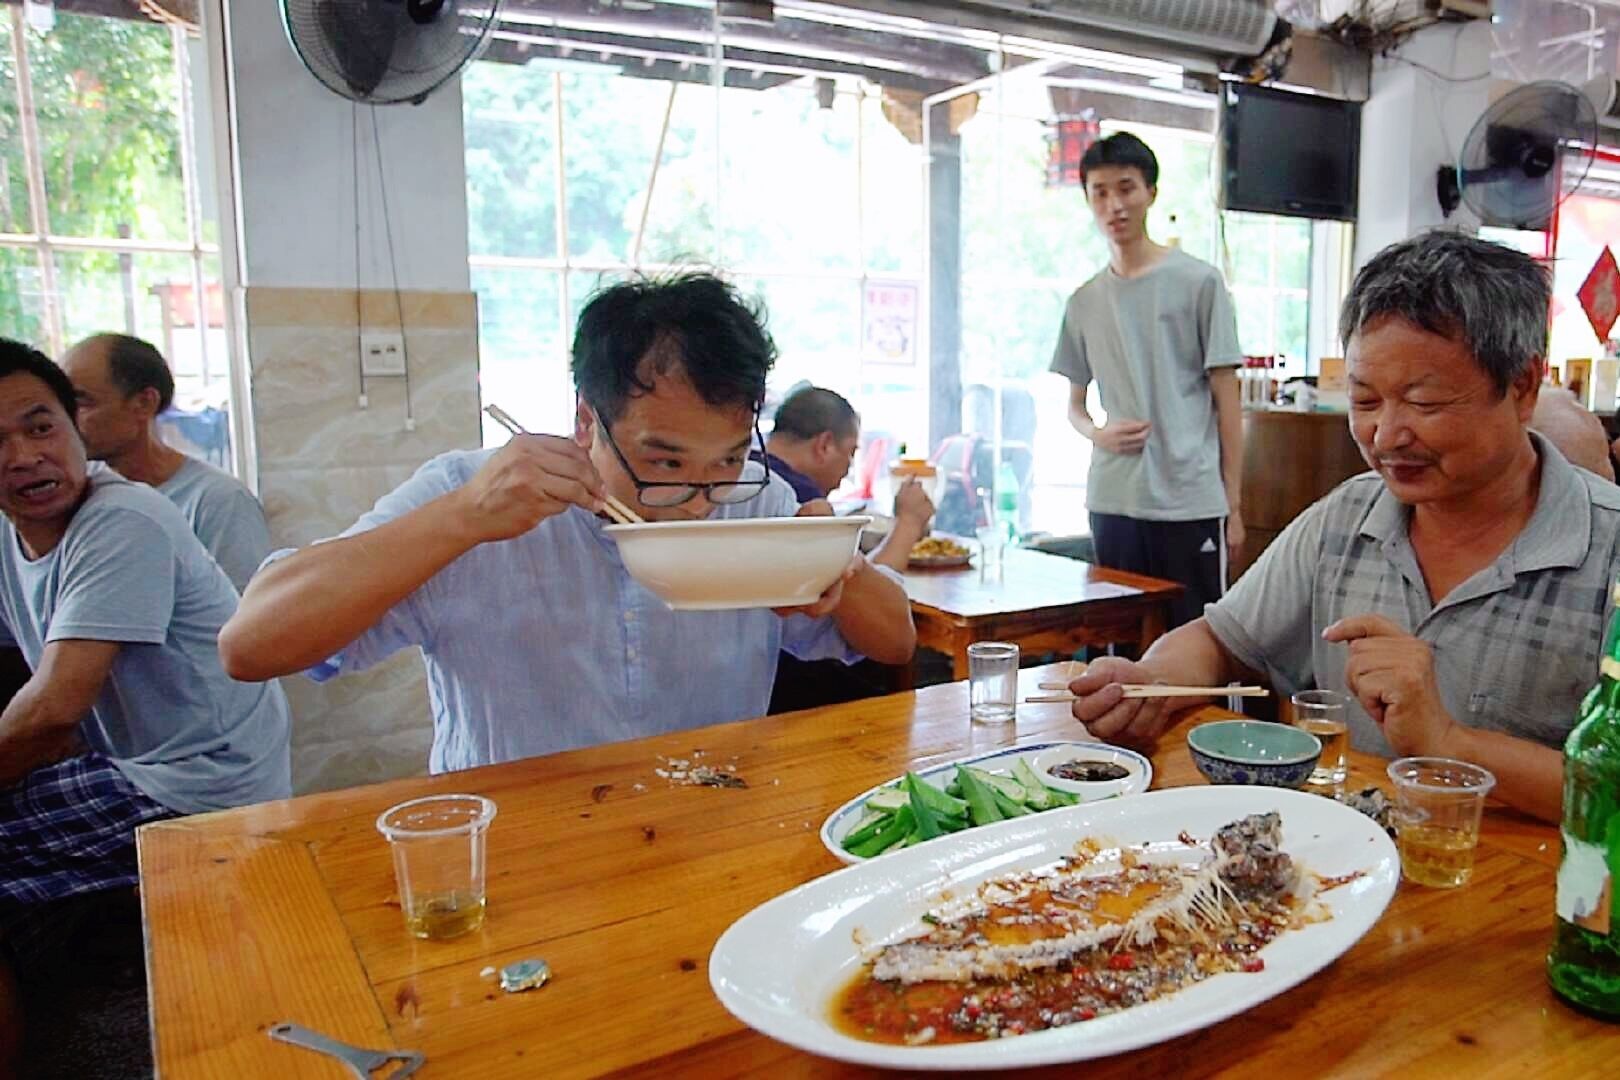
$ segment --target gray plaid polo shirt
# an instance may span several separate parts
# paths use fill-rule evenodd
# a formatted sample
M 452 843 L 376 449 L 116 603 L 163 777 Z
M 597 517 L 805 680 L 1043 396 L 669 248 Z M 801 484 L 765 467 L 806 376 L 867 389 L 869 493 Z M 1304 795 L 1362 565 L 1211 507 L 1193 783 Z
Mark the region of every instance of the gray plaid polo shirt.
M 1224 647 L 1241 663 L 1268 676 L 1281 695 L 1317 687 L 1344 692 L 1348 645 L 1323 642 L 1322 630 L 1342 617 L 1381 614 L 1434 649 L 1438 686 L 1451 716 L 1474 728 L 1503 732 L 1560 749 L 1576 720 L 1580 699 L 1595 682 L 1611 587 L 1620 571 L 1620 488 L 1572 465 L 1540 435 L 1530 433 L 1543 465 L 1537 506 L 1521 535 L 1491 564 L 1458 586 L 1437 605 L 1432 603 L 1408 536 L 1409 508 L 1399 502 L 1373 472 L 1349 479 L 1294 520 L 1221 600 L 1205 609 L 1205 620 Z M 1375 722 L 1351 699 L 1348 733 L 1355 748 L 1392 757 L 1394 751 Z

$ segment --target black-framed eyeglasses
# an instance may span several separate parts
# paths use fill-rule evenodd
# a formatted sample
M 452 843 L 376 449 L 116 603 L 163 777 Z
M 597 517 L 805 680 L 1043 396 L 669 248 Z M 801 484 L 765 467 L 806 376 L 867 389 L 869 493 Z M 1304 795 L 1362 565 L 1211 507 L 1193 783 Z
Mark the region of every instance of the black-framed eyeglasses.
M 733 481 L 679 483 L 647 482 L 637 476 L 629 461 L 618 446 L 600 412 L 596 411 L 598 427 L 636 489 L 638 501 L 644 506 L 656 508 L 674 507 L 688 502 L 702 492 L 711 504 L 728 505 L 746 502 L 764 491 L 770 480 L 770 470 L 759 425 L 759 414 L 755 412 L 753 424 L 753 440 L 750 444 L 749 453 L 738 479 Z M 751 455 L 756 442 L 761 455 L 756 459 Z

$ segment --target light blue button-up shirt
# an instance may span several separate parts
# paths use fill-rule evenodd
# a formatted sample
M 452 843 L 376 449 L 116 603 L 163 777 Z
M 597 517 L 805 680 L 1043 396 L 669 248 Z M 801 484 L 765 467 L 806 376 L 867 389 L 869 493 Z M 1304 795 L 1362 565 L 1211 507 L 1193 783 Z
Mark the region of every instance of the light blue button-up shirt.
M 628 575 L 599 518 L 572 507 L 516 539 L 480 545 L 458 558 L 388 612 L 382 620 L 333 657 L 307 672 L 316 681 L 368 667 L 401 649 L 417 646 L 424 655 L 435 728 L 429 767 L 436 773 L 762 715 L 767 711 L 780 649 L 803 659 L 859 660 L 830 618 L 780 617 L 766 609 L 675 612 Z M 430 461 L 341 535 L 350 537 L 394 519 L 468 482 L 495 450 L 449 452 Z M 799 506 L 790 485 L 774 475 L 770 487 L 754 500 L 715 509 L 716 518 L 792 516 Z

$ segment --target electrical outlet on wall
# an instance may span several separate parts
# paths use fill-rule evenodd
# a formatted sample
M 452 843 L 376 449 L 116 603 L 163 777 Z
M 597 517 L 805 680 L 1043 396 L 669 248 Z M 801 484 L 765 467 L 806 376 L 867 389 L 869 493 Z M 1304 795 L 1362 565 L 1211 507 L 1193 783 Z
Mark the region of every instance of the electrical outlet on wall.
M 389 331 L 373 331 L 361 333 L 361 371 L 363 376 L 373 377 L 402 376 L 406 374 L 403 334 Z

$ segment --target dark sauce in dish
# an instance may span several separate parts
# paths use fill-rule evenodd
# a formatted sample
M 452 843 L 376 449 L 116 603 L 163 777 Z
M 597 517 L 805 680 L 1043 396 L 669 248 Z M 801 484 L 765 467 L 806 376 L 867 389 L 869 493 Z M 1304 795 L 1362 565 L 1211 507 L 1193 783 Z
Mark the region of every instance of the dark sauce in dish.
M 1052 776 L 1065 780 L 1083 782 L 1101 782 L 1125 779 L 1130 773 L 1126 768 L 1114 762 L 1070 760 L 1051 767 L 1049 771 Z

